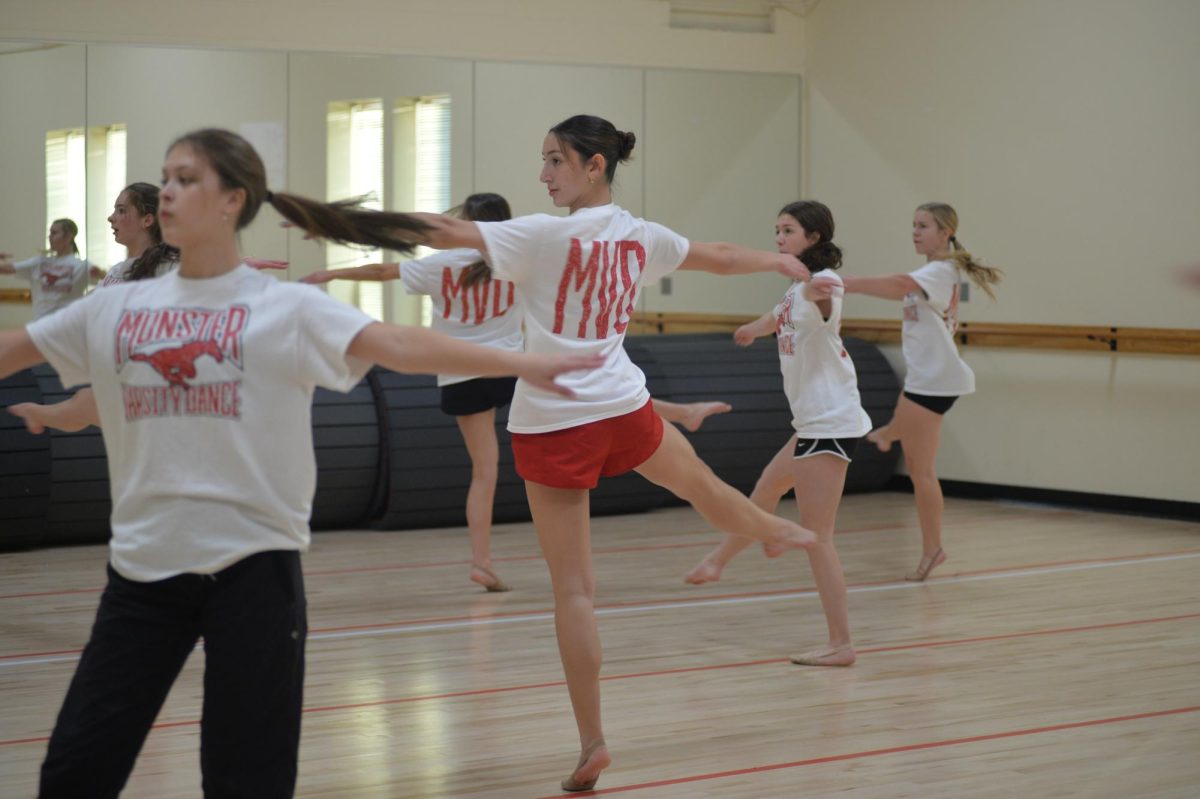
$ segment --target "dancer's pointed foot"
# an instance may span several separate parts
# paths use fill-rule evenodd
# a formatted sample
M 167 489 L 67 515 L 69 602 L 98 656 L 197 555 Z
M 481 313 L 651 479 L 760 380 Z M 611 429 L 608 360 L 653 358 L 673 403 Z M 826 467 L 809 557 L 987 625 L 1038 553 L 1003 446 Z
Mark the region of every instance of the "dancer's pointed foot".
M 36 403 L 19 403 L 8 407 L 9 413 L 22 419 L 28 431 L 33 435 L 41 434 L 45 429 L 45 423 L 43 419 L 45 407 Z
M 869 432 L 866 436 L 867 440 L 873 444 L 882 452 L 889 452 L 892 446 L 894 440 L 887 436 L 887 426 Z
M 940 546 L 932 555 L 924 556 L 921 559 L 916 570 L 906 575 L 905 580 L 920 582 L 925 581 L 933 569 L 945 562 L 947 555 Z
M 511 587 L 507 584 L 489 567 L 476 564 L 472 564 L 470 571 L 470 579 L 483 587 L 489 592 L 506 592 L 511 590 Z
M 799 655 L 795 655 L 790 658 L 791 662 L 798 665 L 846 667 L 852 665 L 856 660 L 856 654 L 853 644 L 846 644 L 836 647 L 827 647 L 823 649 L 813 650 Z
M 719 580 L 722 572 L 722 564 L 717 563 L 707 555 L 701 562 L 685 575 L 685 583 L 694 585 L 698 585 Z
M 561 781 L 561 786 L 564 791 L 573 792 L 589 791 L 594 787 L 602 771 L 610 765 L 612 760 L 603 739 L 599 739 L 584 749 L 573 773 Z
M 723 402 L 698 402 L 685 404 L 686 414 L 681 423 L 688 431 L 695 432 L 701 427 L 705 419 L 712 415 L 730 412 L 733 408 L 730 404 Z
M 785 522 L 786 526 L 782 528 L 771 538 L 763 540 L 763 546 L 764 552 L 768 558 L 779 557 L 787 551 L 794 549 L 806 549 L 818 543 L 818 537 L 814 532 L 794 524 Z

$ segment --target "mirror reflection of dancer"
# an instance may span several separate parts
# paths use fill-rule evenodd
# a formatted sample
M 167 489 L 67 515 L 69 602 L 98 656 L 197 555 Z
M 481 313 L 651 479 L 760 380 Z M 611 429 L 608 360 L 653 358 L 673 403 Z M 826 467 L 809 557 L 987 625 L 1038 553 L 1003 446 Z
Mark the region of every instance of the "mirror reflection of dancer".
M 178 267 L 179 250 L 163 242 L 161 229 L 157 217 L 159 198 L 159 188 L 146 182 L 135 182 L 125 187 L 115 200 L 113 212 L 107 219 L 112 229 L 114 240 L 127 248 L 127 258 L 110 269 L 100 282 L 100 286 L 109 286 L 120 282 L 157 277 Z
M 833 541 L 835 522 L 849 464 L 860 437 L 870 429 L 870 420 L 861 405 L 855 368 L 840 338 L 842 302 L 841 281 L 835 271 L 842 263 L 842 250 L 833 243 L 834 223 L 830 209 L 816 201 L 798 201 L 783 207 L 776 222 L 776 243 L 780 252 L 798 256 L 813 273 L 812 283 L 793 282 L 779 305 L 758 319 L 739 328 L 733 336 L 739 345 L 748 346 L 758 337 L 776 334 L 785 392 L 792 410 L 794 433 L 765 468 L 749 499 L 767 512 L 774 512 L 782 496 L 793 487 L 801 523 L 816 533 L 819 540 L 807 552 L 830 635 L 827 647 L 791 657 L 799 665 L 850 666 L 856 658 L 849 625 L 846 588 L 841 563 Z M 685 576 L 686 582 L 697 584 L 718 580 L 724 567 L 749 542 L 726 534 L 719 545 Z
M 718 529 L 763 541 L 771 554 L 812 545 L 816 536 L 791 522 L 765 513 L 712 474 L 681 433 L 654 413 L 641 371 L 631 362 L 621 343 L 641 285 L 681 268 L 728 274 L 775 271 L 806 280 L 809 271 L 793 256 L 754 251 L 734 245 L 692 243 L 660 225 L 637 218 L 612 203 L 611 186 L 617 164 L 630 158 L 635 137 L 594 116 L 575 116 L 553 127 L 544 139 L 542 177 L 554 205 L 571 210 L 566 218 L 541 214 L 500 222 L 472 222 L 431 214 L 411 215 L 432 228 L 425 243 L 437 249 L 468 248 L 484 253 L 496 279 L 514 281 L 526 317 L 526 350 L 535 353 L 591 353 L 604 359 L 604 367 L 579 379 L 566 378 L 576 396 L 567 402 L 523 381 L 518 383 L 509 420 L 517 472 L 524 478 L 534 524 L 553 584 L 557 639 L 580 738 L 581 754 L 573 772 L 561 782 L 564 791 L 589 791 L 611 761 L 601 725 L 599 678 L 601 650 L 594 612 L 595 581 L 590 548 L 589 494 L 600 478 L 634 470 L 689 502 Z M 288 217 L 314 235 L 327 235 L 320 226 Z
M 896 441 L 901 443 L 907 469 L 912 480 L 924 551 L 916 569 L 905 577 L 911 581 L 924 581 L 932 570 L 947 560 L 941 538 L 944 501 L 935 466 L 943 417 L 958 398 L 976 391 L 974 374 L 958 353 L 953 336 L 957 328 L 960 283 L 964 275 L 994 299 L 992 287 L 1002 279 L 1002 270 L 981 264 L 957 239 L 958 215 L 952 207 L 943 203 L 928 203 L 917 207 L 913 218 L 912 241 L 917 254 L 926 256 L 927 264 L 916 271 L 875 277 L 843 276 L 844 291 L 903 301 L 902 349 L 907 372 L 902 395 L 890 422 L 868 434 L 867 439 L 886 452 Z
M 409 293 L 431 297 L 431 328 L 466 341 L 511 351 L 523 351 L 522 312 L 512 283 L 501 279 L 485 280 L 485 266 L 477 249 L 460 248 L 401 263 L 385 263 L 317 271 L 300 279 L 303 283 L 320 284 L 335 280 L 401 281 Z M 472 557 L 469 578 L 489 591 L 506 591 L 510 588 L 493 571 L 490 546 L 493 504 L 499 469 L 499 445 L 495 430 L 495 410 L 511 404 L 516 382 L 514 378 L 483 378 L 438 374 L 442 411 L 455 418 L 471 460 L 472 472 L 466 507 Z M 709 415 L 730 411 L 730 405 L 721 402 L 673 403 L 655 399 L 654 410 L 666 419 L 695 432 Z M 513 217 L 508 203 L 500 194 L 479 193 L 468 196 L 460 207 L 447 212 L 463 220 L 480 222 L 503 221 Z
M 310 287 L 276 281 L 242 263 L 236 234 L 252 221 L 263 203 L 326 221 L 342 241 L 408 252 L 426 228 L 410 219 L 268 192 L 262 160 L 245 140 L 229 131 L 195 130 L 171 144 L 164 164 L 159 218 L 167 241 L 181 250 L 181 268 L 160 278 L 117 284 L 19 330 L 0 331 L 0 377 L 48 359 L 68 385 L 91 382 L 103 425 L 113 499 L 111 560 L 95 623 L 56 722 L 41 771 L 40 797 L 117 797 L 172 684 L 201 636 L 204 640 L 205 675 L 200 758 L 205 795 L 283 797 L 293 795 L 297 769 L 307 616 L 299 553 L 307 548 L 315 469 L 310 412 L 315 385 L 348 391 L 374 362 L 398 371 L 432 373 L 442 368 L 487 375 L 516 374 L 554 397 L 572 393 L 553 379 L 564 371 L 599 366 L 597 357 L 501 353 L 421 329 L 384 325 Z
M 0 274 L 16 275 L 30 282 L 34 319 L 39 319 L 60 310 L 84 295 L 89 282 L 89 275 L 93 267 L 89 262 L 79 257 L 79 250 L 75 240 L 78 233 L 78 227 L 72 219 L 62 218 L 53 221 L 49 229 L 48 240 L 50 247 L 48 253 L 20 261 L 14 261 L 10 254 L 0 254 Z

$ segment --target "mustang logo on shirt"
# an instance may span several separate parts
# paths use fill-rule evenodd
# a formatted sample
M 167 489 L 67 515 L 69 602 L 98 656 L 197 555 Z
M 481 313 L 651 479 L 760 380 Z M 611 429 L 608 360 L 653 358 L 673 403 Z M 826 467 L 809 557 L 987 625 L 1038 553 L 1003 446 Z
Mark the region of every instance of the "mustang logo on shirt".
M 73 284 L 71 267 L 43 267 L 40 275 L 42 288 L 45 290 L 56 292 L 69 292 Z
M 186 388 L 188 384 L 184 378 L 194 378 L 197 374 L 195 362 L 201 355 L 210 355 L 218 364 L 224 357 L 214 341 L 193 341 L 177 347 L 160 349 L 151 354 L 136 352 L 130 353 L 130 360 L 148 363 L 172 385 Z
M 147 364 L 166 381 L 166 386 L 123 384 L 126 421 L 144 418 L 175 416 L 198 416 L 241 419 L 240 379 L 197 383 L 199 359 L 207 357 L 216 363 L 243 370 L 243 335 L 249 319 L 249 308 L 244 305 L 233 305 L 226 309 L 174 308 L 126 309 L 116 323 L 114 347 L 116 369 L 120 372 L 129 363 Z

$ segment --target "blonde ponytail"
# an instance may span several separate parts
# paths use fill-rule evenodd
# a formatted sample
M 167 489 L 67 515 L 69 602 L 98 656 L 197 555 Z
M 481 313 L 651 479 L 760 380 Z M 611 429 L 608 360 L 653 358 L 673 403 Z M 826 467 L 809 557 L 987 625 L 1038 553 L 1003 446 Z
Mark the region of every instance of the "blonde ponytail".
M 952 262 L 960 271 L 964 272 L 971 281 L 991 298 L 996 299 L 992 287 L 1000 282 L 1004 273 L 999 268 L 983 264 L 959 242 L 955 234 L 958 227 L 958 215 L 953 207 L 944 203 L 932 202 L 919 205 L 917 211 L 925 211 L 933 217 L 940 230 L 948 230 L 951 234 L 949 240 L 950 251 L 943 254 L 943 259 Z

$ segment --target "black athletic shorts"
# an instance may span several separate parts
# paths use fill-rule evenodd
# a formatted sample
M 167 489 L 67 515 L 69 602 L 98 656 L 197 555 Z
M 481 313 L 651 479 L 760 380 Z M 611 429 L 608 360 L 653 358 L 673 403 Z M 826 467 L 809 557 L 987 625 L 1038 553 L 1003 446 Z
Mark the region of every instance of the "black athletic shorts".
M 957 396 L 942 396 L 924 395 L 916 394 L 905 391 L 903 396 L 915 403 L 939 415 L 944 415 L 952 406 L 958 398 Z
M 440 408 L 444 413 L 454 416 L 462 416 L 471 415 L 510 404 L 514 393 L 517 377 L 502 377 L 500 378 L 479 378 L 443 386 L 441 390 Z
M 859 438 L 798 438 L 794 454 L 794 459 L 801 459 L 824 453 L 828 453 L 842 458 L 847 461 L 851 461 L 857 446 Z

